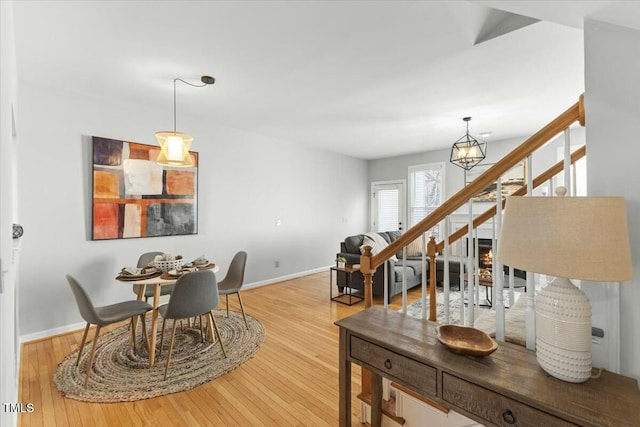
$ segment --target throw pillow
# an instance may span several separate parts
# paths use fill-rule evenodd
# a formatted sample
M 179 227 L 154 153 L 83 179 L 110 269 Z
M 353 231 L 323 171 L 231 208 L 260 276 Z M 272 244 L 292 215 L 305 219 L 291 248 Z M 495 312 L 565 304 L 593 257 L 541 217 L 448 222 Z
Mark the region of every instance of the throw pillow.
M 369 237 L 365 235 L 363 240 L 363 244 L 360 247 L 360 251 L 363 255 L 365 246 L 370 246 L 372 255 L 376 255 L 382 251 L 389 244 L 383 244 L 383 242 L 373 240 Z M 397 258 L 394 254 L 390 259 L 397 262 Z
M 377 254 L 383 249 L 382 245 L 377 244 L 376 242 L 365 236 L 363 240 L 363 244 L 360 246 L 360 250 L 361 254 L 364 254 L 365 250 L 365 246 L 370 246 L 372 255 L 376 255 Z
M 420 236 L 408 245 L 407 246 L 407 251 L 406 249 L 407 255 L 408 257 L 412 257 L 421 256 L 422 254 L 423 247 L 422 242 L 422 236 Z

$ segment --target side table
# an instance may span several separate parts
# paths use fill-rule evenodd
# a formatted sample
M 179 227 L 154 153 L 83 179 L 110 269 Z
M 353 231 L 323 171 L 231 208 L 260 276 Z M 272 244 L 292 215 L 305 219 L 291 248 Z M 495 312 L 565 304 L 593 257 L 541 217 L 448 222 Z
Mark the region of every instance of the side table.
M 480 277 L 479 282 L 479 286 L 483 286 L 485 289 L 485 300 L 481 302 L 477 302 L 483 307 L 492 308 L 492 300 L 491 295 L 493 292 L 488 289 L 493 287 L 493 280 L 490 278 Z M 522 279 L 518 277 L 514 277 L 514 288 L 524 288 L 526 292 L 526 280 Z M 504 290 L 509 290 L 509 276 L 505 275 L 504 278 Z M 469 275 L 465 274 L 464 279 L 465 283 L 469 282 L 468 281 L 468 276 Z
M 330 300 L 338 302 L 350 306 L 363 300 L 363 296 L 355 294 L 353 289 L 351 288 L 352 278 L 352 274 L 359 271 L 359 267 L 350 266 L 340 267 L 334 266 L 336 267 L 330 267 Z M 333 279 L 334 271 L 336 276 L 336 285 L 337 283 L 337 276 L 340 271 L 346 274 L 346 285 L 343 289 L 343 292 L 338 292 L 339 295 L 333 296 Z
M 493 282 L 492 278 L 487 278 L 479 277 L 479 286 L 483 286 L 485 289 L 485 299 L 482 303 L 478 302 L 481 307 L 485 307 L 492 308 L 492 300 L 489 292 L 489 288 L 493 288 Z M 466 273 L 463 280 L 467 283 L 468 281 L 468 275 Z M 475 280 L 475 277 L 471 278 Z

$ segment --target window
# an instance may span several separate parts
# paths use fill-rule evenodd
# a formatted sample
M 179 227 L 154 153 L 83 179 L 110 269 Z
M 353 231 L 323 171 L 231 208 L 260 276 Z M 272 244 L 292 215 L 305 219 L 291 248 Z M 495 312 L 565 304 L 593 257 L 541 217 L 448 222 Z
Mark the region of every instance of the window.
M 409 225 L 413 226 L 423 219 L 439 206 L 443 200 L 444 162 L 433 163 L 413 166 L 409 166 L 409 180 L 410 184 L 409 195 Z M 427 232 L 427 235 L 432 235 L 436 237 L 436 240 L 441 240 L 440 225 L 439 223 Z

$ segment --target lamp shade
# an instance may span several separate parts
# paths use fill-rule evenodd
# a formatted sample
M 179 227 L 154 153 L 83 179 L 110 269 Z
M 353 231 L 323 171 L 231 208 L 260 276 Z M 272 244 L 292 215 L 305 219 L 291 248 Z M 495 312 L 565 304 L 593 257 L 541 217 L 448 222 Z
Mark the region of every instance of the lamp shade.
M 501 233 L 498 243 L 497 259 L 502 264 L 516 268 L 548 275 L 584 280 L 605 282 L 629 281 L 632 277 L 632 267 L 624 197 L 527 197 L 511 196 L 507 198 Z
M 509 196 L 507 200 L 498 248 L 497 258 L 503 265 L 557 277 L 537 293 L 535 304 L 536 357 L 540 366 L 549 374 L 562 380 L 575 383 L 587 381 L 591 376 L 591 305 L 585 293 L 570 282 L 569 278 L 593 281 L 627 281 L 633 278 L 624 198 L 617 197 L 531 197 Z
M 185 133 L 170 131 L 155 132 L 157 133 L 155 135 L 161 148 L 160 154 L 158 156 L 157 163 L 164 166 L 179 167 L 192 167 L 194 164 L 190 154 L 189 149 L 193 141 L 193 137 Z

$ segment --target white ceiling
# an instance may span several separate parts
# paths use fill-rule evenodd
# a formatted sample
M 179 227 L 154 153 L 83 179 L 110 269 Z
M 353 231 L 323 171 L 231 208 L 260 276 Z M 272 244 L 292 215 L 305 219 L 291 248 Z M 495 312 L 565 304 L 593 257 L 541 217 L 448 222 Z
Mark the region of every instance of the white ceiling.
M 463 116 L 471 116 L 470 133 L 491 132 L 490 141 L 532 134 L 576 101 L 584 90 L 582 26 L 584 16 L 640 29 L 640 2 L 588 1 L 406 1 L 14 1 L 19 80 L 55 86 L 87 94 L 150 107 L 150 111 L 166 107 L 167 113 L 158 118 L 166 129 L 172 127 L 172 78 L 179 77 L 196 83 L 204 73 L 216 77 L 216 85 L 196 90 L 178 82 L 178 131 L 181 117 L 186 116 L 366 159 L 378 158 L 448 147 L 465 132 Z M 544 20 L 510 32 L 522 18 L 489 7 Z M 489 40 L 475 44 L 478 38 Z

